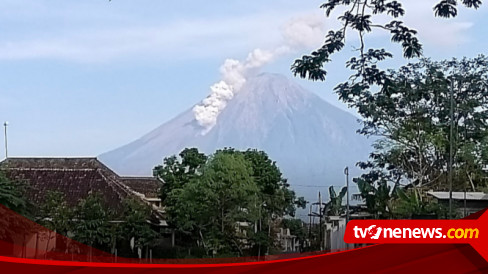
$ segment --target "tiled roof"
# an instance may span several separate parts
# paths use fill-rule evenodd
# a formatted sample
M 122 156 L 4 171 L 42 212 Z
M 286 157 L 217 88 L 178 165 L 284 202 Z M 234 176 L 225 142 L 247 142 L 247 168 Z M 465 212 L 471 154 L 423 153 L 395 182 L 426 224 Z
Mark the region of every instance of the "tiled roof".
M 156 178 L 152 177 L 120 177 L 121 182 L 134 191 L 143 194 L 147 198 L 158 198 L 161 185 L 160 181 Z
M 35 169 L 96 169 L 101 167 L 102 163 L 95 158 L 37 158 L 9 158 L 1 162 L 0 164 L 2 168 L 19 168 L 26 169 L 24 168 Z
M 156 179 L 146 178 L 140 178 L 137 180 L 131 180 L 123 179 L 95 158 L 9 158 L 0 163 L 0 168 L 6 175 L 9 179 L 25 181 L 29 183 L 29 187 L 26 194 L 30 201 L 37 205 L 41 204 L 44 200 L 45 195 L 49 191 L 59 191 L 65 194 L 66 199 L 69 204 L 73 205 L 77 204 L 79 200 L 87 197 L 90 192 L 97 192 L 101 193 L 107 207 L 116 211 L 121 208 L 122 201 L 128 196 L 139 197 L 136 192 L 144 194 L 157 196 L 158 187 Z M 124 181 L 131 181 L 127 186 Z

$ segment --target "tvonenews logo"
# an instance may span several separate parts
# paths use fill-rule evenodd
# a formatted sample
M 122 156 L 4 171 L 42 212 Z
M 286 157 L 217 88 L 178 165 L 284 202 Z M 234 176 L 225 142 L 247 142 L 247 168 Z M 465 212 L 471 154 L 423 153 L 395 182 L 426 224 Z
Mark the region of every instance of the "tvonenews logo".
M 431 243 L 470 244 L 486 259 L 488 259 L 488 214 L 486 211 L 482 216 L 477 219 L 455 220 L 353 220 L 348 223 L 344 237 L 345 243 L 355 243 L 359 244 L 368 243 L 374 243 L 378 244 L 385 243 Z
M 372 225 L 366 228 L 362 228 L 357 226 L 353 226 L 354 236 L 357 239 L 368 239 L 377 240 L 381 238 L 386 239 L 390 238 L 399 239 L 413 239 L 411 238 L 420 239 L 443 239 L 447 238 L 452 239 L 478 239 L 479 235 L 479 228 L 449 228 L 445 234 L 442 227 L 433 228 L 419 227 L 415 228 L 403 227 L 386 227 L 384 228 L 376 225 Z

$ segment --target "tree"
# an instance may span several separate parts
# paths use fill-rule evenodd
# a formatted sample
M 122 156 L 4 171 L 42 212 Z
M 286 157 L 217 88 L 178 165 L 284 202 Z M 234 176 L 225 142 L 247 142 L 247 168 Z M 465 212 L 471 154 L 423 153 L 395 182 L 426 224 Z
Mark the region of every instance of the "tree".
M 375 170 L 373 170 L 368 173 L 363 175 L 359 178 L 354 178 L 354 180 L 357 184 L 361 195 L 365 202 L 369 213 L 373 214 L 377 218 L 390 218 L 392 215 L 392 207 L 391 203 L 393 196 L 396 192 L 395 189 L 399 186 L 396 183 L 393 190 L 386 180 L 382 177 L 375 177 L 382 173 Z
M 378 191 L 385 197 L 389 196 L 388 185 L 394 185 L 396 189 L 402 185 L 412 186 L 421 203 L 424 196 L 421 192 L 422 188 L 441 190 L 448 190 L 446 182 L 448 173 L 450 144 L 453 143 L 453 158 L 454 190 L 464 190 L 468 181 L 473 191 L 486 185 L 486 172 L 484 168 L 488 163 L 487 145 L 488 135 L 488 58 L 481 55 L 476 58 L 436 62 L 426 59 L 402 67 L 396 71 L 389 71 L 387 77 L 389 81 L 375 91 L 368 90 L 365 97 L 354 102 L 363 118 L 363 127 L 359 132 L 367 136 L 380 138 L 376 141 L 368 162 L 359 163 L 359 167 L 370 171 L 356 180 L 366 201 L 374 199 L 369 195 Z M 450 121 L 454 124 L 452 141 L 450 137 Z M 380 210 L 373 205 L 377 202 L 370 202 L 371 209 Z M 453 120 L 450 113 L 451 104 L 454 110 Z M 451 89 L 454 95 L 452 101 L 450 95 Z
M 303 249 L 303 245 L 304 243 L 307 239 L 307 228 L 305 224 L 302 220 L 298 219 L 284 219 L 283 218 L 282 223 L 283 228 L 288 229 L 290 230 L 290 234 L 296 236 L 299 241 L 301 246 L 300 248 Z
M 292 66 L 292 70 L 295 75 L 315 81 L 320 80 L 325 80 L 327 72 L 323 67 L 325 63 L 330 62 L 333 54 L 342 50 L 346 44 L 346 34 L 349 30 L 357 34 L 359 41 L 359 45 L 357 49 L 359 53 L 358 57 L 352 57 L 346 65 L 357 72 L 352 77 L 361 78 L 364 83 L 381 85 L 383 81 L 382 72 L 375 63 L 393 56 L 383 49 L 367 49 L 365 43 L 365 37 L 375 29 L 388 32 L 391 36 L 391 42 L 402 44 L 404 58 L 422 57 L 422 46 L 417 37 L 417 31 L 409 28 L 399 19 L 404 16 L 406 12 L 403 7 L 401 1 L 381 0 L 328 0 L 319 7 L 324 9 L 326 16 L 330 17 L 335 10 L 341 7 L 345 10 L 338 18 L 342 25 L 338 30 L 329 30 L 323 46 L 310 54 L 296 60 Z M 457 16 L 457 6 L 459 2 L 466 7 L 477 9 L 482 5 L 482 0 L 440 0 L 434 8 L 435 17 L 451 18 Z M 389 23 L 381 23 L 380 16 L 390 18 Z
M 306 208 L 306 202 L 302 196 L 297 198 L 295 192 L 289 188 L 290 186 L 287 181 L 283 176 L 275 161 L 272 161 L 264 151 L 259 151 L 255 149 L 249 149 L 243 152 L 245 159 L 251 164 L 252 174 L 260 191 L 261 200 L 264 204 L 264 208 L 268 211 L 269 215 L 275 214 L 281 217 L 284 215 L 288 215 L 294 217 L 295 213 L 297 207 L 302 208 Z
M 0 239 L 7 241 L 13 241 L 13 239 L 18 238 L 22 235 L 24 243 L 26 240 L 26 235 L 32 234 L 34 227 L 30 221 L 24 217 L 30 218 L 32 215 L 32 206 L 25 197 L 25 191 L 29 186 L 25 183 L 8 179 L 3 172 L 0 171 Z
M 209 160 L 202 170 L 201 178 L 191 180 L 180 189 L 174 189 L 168 196 L 170 202 L 167 206 L 167 210 L 170 217 L 170 222 L 182 229 L 187 231 L 200 238 L 201 244 L 209 251 L 236 251 L 241 255 L 243 243 L 239 239 L 243 237 L 236 228 L 236 223 L 249 221 L 252 208 L 253 197 L 257 191 L 257 187 L 251 176 L 251 168 L 241 154 L 215 153 Z
M 175 155 L 164 158 L 163 165 L 155 167 L 154 174 L 159 177 L 164 181 L 164 187 L 161 188 L 161 195 L 162 203 L 164 204 L 169 193 L 174 189 L 182 188 L 187 183 L 194 178 L 200 176 L 200 169 L 206 162 L 208 157 L 204 154 L 199 152 L 197 148 L 185 148 L 179 155 L 179 159 Z
M 73 213 L 71 209 L 65 200 L 65 197 L 63 193 L 58 191 L 48 191 L 45 196 L 43 204 L 40 206 L 39 215 L 39 223 L 45 227 L 58 233 L 66 236 L 70 230 L 72 226 L 72 221 Z
M 123 200 L 122 222 L 119 228 L 120 238 L 124 240 L 129 240 L 134 239 L 134 247 L 142 249 L 148 246 L 155 238 L 157 236 L 155 231 L 153 230 L 148 222 L 151 213 L 151 209 L 146 205 L 142 204 L 142 202 L 131 198 L 127 198 Z
M 65 200 L 64 194 L 58 191 L 48 191 L 44 197 L 44 201 L 41 205 L 38 214 L 39 219 L 38 223 L 48 229 L 43 235 L 45 236 L 44 239 L 47 239 L 46 250 L 46 255 L 47 257 L 47 252 L 52 239 L 51 231 L 54 231 L 56 240 L 56 244 L 58 243 L 58 234 L 62 235 L 67 236 L 68 232 L 72 230 L 72 226 L 73 212 Z M 54 247 L 56 250 L 56 246 Z
M 30 215 L 30 207 L 28 202 L 25 198 L 25 193 L 27 186 L 21 182 L 10 180 L 0 171 L 0 204 L 20 214 L 25 215 Z
M 392 205 L 392 212 L 395 218 L 410 218 L 420 216 L 426 216 L 430 219 L 438 217 L 447 217 L 447 211 L 440 205 L 436 203 L 431 200 L 421 198 L 421 194 L 414 188 L 407 189 L 397 188 L 396 190 L 397 198 L 393 200 Z
M 102 197 L 99 193 L 91 193 L 84 199 L 80 200 L 75 209 L 74 217 L 75 221 L 73 227 L 74 239 L 91 247 L 89 255 L 91 259 L 92 251 L 92 247 L 106 248 L 107 244 L 110 243 L 111 237 L 110 232 L 109 221 L 110 213 L 105 210 Z
M 213 156 L 207 157 L 195 151 L 190 158 L 182 156 L 182 161 L 165 161 L 165 165 L 158 167 L 163 178 L 168 178 L 174 182 L 185 182 L 183 183 L 172 183 L 172 188 L 168 193 L 165 200 L 170 223 L 184 233 L 191 235 L 192 239 L 209 251 L 227 252 L 242 254 L 246 244 L 255 247 L 258 255 L 264 250 L 272 246 L 276 235 L 272 232 L 273 221 L 286 215 L 293 216 L 297 206 L 305 207 L 305 201 L 302 197 L 297 198 L 274 161 L 271 160 L 265 152 L 254 150 L 240 151 L 230 148 L 215 151 Z M 186 160 L 195 158 L 199 160 L 191 162 Z M 169 157 L 165 159 L 174 159 L 177 157 Z M 205 158 L 206 162 L 202 163 Z
M 334 190 L 334 186 L 330 186 L 329 189 L 329 197 L 330 201 L 326 204 L 324 209 L 325 213 L 329 216 L 338 216 L 344 212 L 344 208 L 342 204 L 343 200 L 347 193 L 347 187 L 343 187 L 339 193 L 338 195 Z

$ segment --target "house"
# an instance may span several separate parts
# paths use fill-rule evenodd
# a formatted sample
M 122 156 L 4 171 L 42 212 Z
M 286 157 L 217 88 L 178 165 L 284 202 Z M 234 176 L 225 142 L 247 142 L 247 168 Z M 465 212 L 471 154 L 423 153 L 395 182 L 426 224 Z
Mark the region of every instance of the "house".
M 96 192 L 102 194 L 104 207 L 117 213 L 123 209 L 123 201 L 127 198 L 133 198 L 151 206 L 152 210 L 148 221 L 155 230 L 167 229 L 168 225 L 165 220 L 164 210 L 161 206 L 161 201 L 157 196 L 162 183 L 158 179 L 151 177 L 121 177 L 96 158 L 8 158 L 0 163 L 0 172 L 4 173 L 8 179 L 23 182 L 28 185 L 25 195 L 34 206 L 38 206 L 43 203 L 46 195 L 49 191 L 58 191 L 63 193 L 68 204 L 73 206 L 90 194 Z M 30 241 L 38 241 L 36 235 L 32 235 Z M 51 247 L 47 246 L 44 250 L 49 251 Z M 53 249 L 55 244 L 51 242 Z M 29 257 L 29 253 L 24 256 Z M 36 246 L 40 243 L 36 242 Z
M 460 215 L 465 216 L 475 213 L 488 207 L 488 194 L 483 192 L 452 192 L 452 198 L 454 207 Z M 431 196 L 437 200 L 441 204 L 446 207 L 449 207 L 450 192 L 430 191 L 426 193 Z
M 147 204 L 152 205 L 157 217 L 161 221 L 155 225 L 166 225 L 162 217 L 161 202 L 157 194 L 161 185 L 157 178 L 149 177 L 123 177 L 118 175 L 106 166 L 96 158 L 8 158 L 0 163 L 0 168 L 10 180 L 25 181 L 29 186 L 26 194 L 30 202 L 36 205 L 42 204 L 45 196 L 48 191 L 57 191 L 61 192 L 65 195 L 66 201 L 69 205 L 76 205 L 80 199 L 85 199 L 91 192 L 99 192 L 104 198 L 104 202 L 107 208 L 116 211 L 120 210 L 124 199 L 128 197 L 132 197 L 138 199 Z
M 288 228 L 279 228 L 279 233 L 277 233 L 277 241 L 279 242 L 283 252 L 287 253 L 288 252 L 300 252 L 300 242 L 297 236 L 291 234 L 290 229 Z
M 153 207 L 153 209 L 160 211 L 162 213 L 164 213 L 164 208 L 163 210 L 161 199 L 159 196 L 159 192 L 161 185 L 161 180 L 155 177 L 120 177 L 121 183 L 130 188 L 137 195 L 145 202 Z

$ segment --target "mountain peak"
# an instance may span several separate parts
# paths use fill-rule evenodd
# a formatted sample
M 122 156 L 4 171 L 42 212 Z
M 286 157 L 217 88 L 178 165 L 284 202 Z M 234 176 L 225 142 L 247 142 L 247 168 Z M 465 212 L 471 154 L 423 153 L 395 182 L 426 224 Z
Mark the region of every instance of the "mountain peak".
M 226 108 L 237 108 L 252 113 L 259 112 L 263 110 L 274 110 L 303 107 L 309 100 L 313 98 L 321 100 L 314 94 L 306 90 L 282 74 L 268 73 L 262 73 L 248 79 L 242 88 L 228 104 Z M 226 112 L 225 108 L 223 112 Z M 239 105 L 238 107 L 234 105 Z
M 291 184 L 336 185 L 343 180 L 343 170 L 345 166 L 354 167 L 357 161 L 367 159 L 371 142 L 354 132 L 359 126 L 354 116 L 329 104 L 313 93 L 306 90 L 285 76 L 278 74 L 262 73 L 248 79 L 241 89 L 228 103 L 219 115 L 214 127 L 204 134 L 191 109 L 181 114 L 135 141 L 110 152 L 100 155 L 101 160 L 120 174 L 129 175 L 149 175 L 154 167 L 161 164 L 164 157 L 177 154 L 186 147 L 195 147 L 208 154 L 225 147 L 232 147 L 239 149 L 253 148 L 263 150 L 276 162 Z M 308 200 L 314 198 L 296 189 L 300 195 L 305 195 Z

